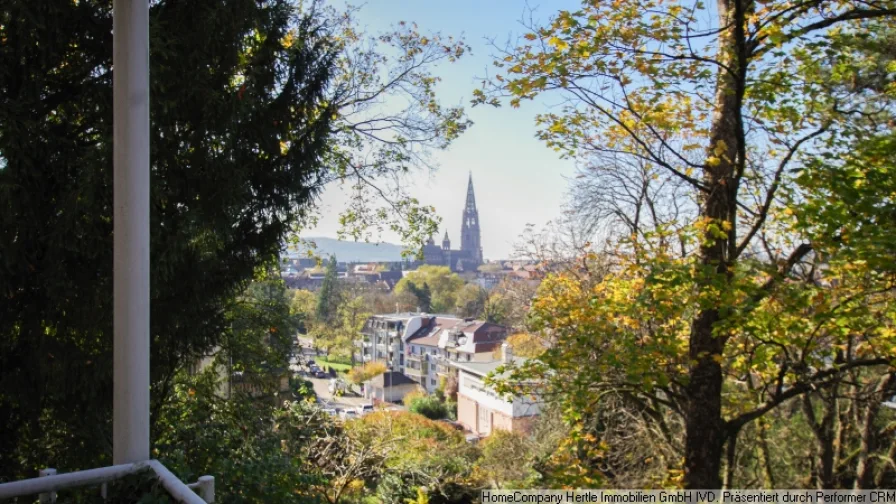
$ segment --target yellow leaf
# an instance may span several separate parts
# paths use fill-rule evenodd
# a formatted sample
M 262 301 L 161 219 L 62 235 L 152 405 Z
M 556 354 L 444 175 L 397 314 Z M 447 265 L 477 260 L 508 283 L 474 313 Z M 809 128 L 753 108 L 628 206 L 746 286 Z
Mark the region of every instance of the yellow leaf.
M 565 50 L 569 47 L 568 43 L 559 38 L 555 36 L 548 39 L 548 44 L 552 46 L 561 51 Z
M 715 156 L 711 156 L 707 158 L 706 163 L 708 165 L 712 167 L 718 166 L 721 162 L 721 160 L 717 157 Z

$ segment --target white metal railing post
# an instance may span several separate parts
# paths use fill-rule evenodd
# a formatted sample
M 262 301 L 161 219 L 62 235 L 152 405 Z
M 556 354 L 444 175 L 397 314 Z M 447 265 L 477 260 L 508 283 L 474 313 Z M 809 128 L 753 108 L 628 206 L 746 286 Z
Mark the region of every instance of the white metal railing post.
M 121 464 L 149 459 L 149 135 L 149 2 L 145 0 L 113 0 L 113 87 L 114 241 L 114 378 L 113 401 L 113 463 Z
M 206 475 L 198 478 L 199 485 L 197 494 L 207 503 L 212 504 L 215 500 L 215 480 L 214 476 Z
M 56 492 L 47 492 L 39 494 L 39 500 L 40 504 L 52 504 L 56 502 Z M 57 474 L 57 470 L 52 468 L 46 468 L 39 471 L 39 477 L 53 476 Z

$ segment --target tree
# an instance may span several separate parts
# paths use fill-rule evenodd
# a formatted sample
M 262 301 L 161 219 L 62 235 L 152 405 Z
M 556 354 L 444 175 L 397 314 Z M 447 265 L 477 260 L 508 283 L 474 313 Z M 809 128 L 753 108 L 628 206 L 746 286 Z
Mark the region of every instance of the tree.
M 231 328 L 221 341 L 221 345 L 213 363 L 227 373 L 240 372 L 245 381 L 257 386 L 269 395 L 280 392 L 280 377 L 288 372 L 290 355 L 299 321 L 292 314 L 289 300 L 283 281 L 279 279 L 264 279 L 251 283 L 244 293 L 235 299 L 227 314 Z
M 529 460 L 533 453 L 533 448 L 526 436 L 517 432 L 512 432 L 498 429 L 487 438 L 482 447 L 482 454 L 476 465 L 475 470 L 488 484 L 489 488 L 511 488 L 515 489 L 528 487 L 531 481 L 537 476 Z
M 196 3 L 154 2 L 150 8 L 151 174 L 151 337 L 152 409 L 156 413 L 169 395 L 175 370 L 214 347 L 226 332 L 225 305 L 245 288 L 259 268 L 273 261 L 290 229 L 304 218 L 317 189 L 313 182 L 321 172 L 334 112 L 323 96 L 333 76 L 336 57 L 330 31 L 312 16 L 297 15 L 285 0 L 222 2 Z M 0 472 L 9 477 L 30 476 L 50 462 L 61 467 L 92 467 L 107 463 L 111 452 L 112 330 L 112 18 L 110 1 L 47 4 L 13 0 L 0 7 L 0 254 L 4 260 L 0 281 L 0 416 L 5 431 L 0 444 Z
M 174 400 L 165 404 L 156 423 L 161 427 L 154 438 L 154 446 L 164 464 L 183 479 L 191 481 L 204 474 L 214 474 L 217 499 L 234 503 L 294 502 L 297 497 L 314 500 L 325 493 L 330 479 L 315 457 L 333 437 L 340 437 L 340 431 L 331 418 L 312 405 L 300 401 L 278 408 L 268 402 L 241 397 L 226 401 L 216 395 L 216 373 L 210 372 L 191 377 L 180 375 L 173 389 Z
M 444 106 L 439 100 L 435 88 L 441 79 L 432 73 L 435 66 L 457 62 L 469 49 L 464 40 L 434 32 L 423 32 L 415 23 L 401 21 L 391 30 L 381 33 L 368 34 L 361 31 L 354 17 L 357 9 L 349 7 L 344 12 L 312 2 L 311 13 L 333 29 L 336 36 L 332 39 L 339 51 L 333 82 L 328 91 L 328 102 L 338 112 L 330 128 L 334 141 L 330 143 L 326 157 L 329 170 L 318 179 L 318 185 L 335 182 L 344 186 L 350 195 L 348 206 L 340 215 L 340 237 L 366 239 L 387 229 L 398 233 L 409 250 L 420 250 L 428 237 L 437 231 L 439 220 L 433 207 L 424 205 L 406 191 L 406 174 L 416 169 L 433 169 L 428 153 L 446 148 L 472 124 L 460 106 Z
M 478 318 L 483 316 L 486 304 L 489 298 L 488 292 L 477 284 L 466 284 L 457 294 L 455 313 L 459 316 L 464 317 L 471 317 Z
M 434 421 L 413 413 L 381 410 L 367 415 L 347 425 L 346 430 L 362 444 L 377 444 L 390 443 L 391 447 L 387 452 L 378 476 L 367 481 L 370 489 L 375 491 L 378 498 L 384 502 L 404 502 L 415 497 L 419 487 L 426 487 L 430 498 L 455 502 L 467 502 L 479 493 L 471 478 L 473 465 L 478 456 L 478 450 L 465 439 L 464 435 L 443 422 Z
M 528 333 L 516 333 L 509 336 L 506 341 L 512 347 L 514 355 L 526 358 L 537 358 L 541 353 L 545 351 L 546 347 L 543 339 L 535 335 Z
M 417 311 L 428 312 L 432 310 L 432 294 L 428 284 L 424 282 L 422 286 L 418 286 L 416 282 L 410 280 L 407 284 L 407 292 L 413 296 L 418 302 Z
M 296 319 L 298 325 L 297 329 L 300 334 L 308 334 L 313 326 L 317 305 L 317 298 L 314 292 L 299 289 L 292 291 L 292 298 L 290 302 L 290 312 Z
M 496 322 L 517 330 L 524 330 L 531 300 L 536 294 L 538 282 L 522 280 L 505 279 L 491 290 L 489 300 L 494 306 L 495 311 L 500 313 L 500 321 Z M 493 297 L 496 301 L 492 302 Z
M 337 275 L 337 264 L 335 256 L 330 256 L 329 260 L 326 265 L 325 275 L 318 293 L 316 315 L 318 321 L 324 324 L 330 323 L 335 316 L 339 301 L 339 289 Z
M 351 364 L 354 368 L 355 363 L 353 350 L 355 341 L 361 339 L 361 331 L 366 321 L 372 315 L 367 310 L 363 296 L 357 296 L 345 300 L 338 306 L 338 312 L 340 325 L 337 331 L 339 335 L 343 353 L 348 353 L 351 360 Z
M 464 282 L 457 274 L 451 272 L 448 267 L 441 266 L 423 265 L 400 280 L 396 285 L 394 291 L 399 295 L 405 292 L 413 292 L 427 286 L 431 293 L 431 310 L 438 313 L 450 312 L 454 309 L 456 302 L 456 297 Z
M 479 482 L 484 488 L 607 488 L 606 483 L 592 470 L 586 467 L 588 451 L 578 449 L 578 445 L 569 442 L 569 426 L 565 424 L 557 409 L 549 406 L 536 417 L 529 432 L 525 433 L 496 430 L 481 444 L 481 453 L 473 469 L 473 479 Z
M 792 175 L 818 162 L 839 171 L 839 159 L 891 118 L 892 97 L 863 88 L 835 85 L 845 76 L 857 75 L 872 58 L 862 54 L 854 34 L 867 33 L 873 38 L 893 20 L 892 2 L 870 4 L 821 0 L 807 2 L 730 0 L 709 9 L 701 2 L 659 2 L 644 0 L 609 4 L 585 2 L 577 12 L 562 11 L 545 26 L 533 28 L 518 47 L 508 49 L 496 64 L 505 69 L 477 99 L 497 104 L 506 95 L 512 107 L 549 91 L 564 94 L 566 107 L 537 117 L 540 138 L 566 156 L 577 156 L 630 183 L 622 187 L 648 192 L 647 199 L 632 193 L 635 206 L 649 212 L 659 186 L 667 184 L 665 195 L 682 189 L 694 208 L 677 214 L 672 227 L 659 215 L 610 246 L 617 263 L 606 277 L 590 276 L 589 284 L 565 274 L 543 285 L 535 327 L 552 331 L 561 346 L 599 348 L 600 383 L 619 387 L 651 404 L 680 413 L 685 422 L 684 485 L 689 488 L 720 488 L 723 446 L 733 461 L 739 430 L 787 400 L 824 385 L 850 368 L 880 364 L 892 358 L 891 327 L 874 329 L 867 325 L 867 315 L 889 319 L 880 294 L 892 288 L 879 267 L 833 260 L 829 251 L 848 249 L 834 221 L 820 243 L 793 219 L 806 192 L 820 191 L 799 183 Z M 728 375 L 743 383 L 758 378 L 754 394 L 723 394 Z M 563 366 L 558 358 L 570 349 L 549 350 L 552 365 Z M 855 344 L 864 351 L 838 353 L 838 348 Z M 880 204 L 879 193 L 864 193 Z M 635 184 L 646 175 L 651 184 Z

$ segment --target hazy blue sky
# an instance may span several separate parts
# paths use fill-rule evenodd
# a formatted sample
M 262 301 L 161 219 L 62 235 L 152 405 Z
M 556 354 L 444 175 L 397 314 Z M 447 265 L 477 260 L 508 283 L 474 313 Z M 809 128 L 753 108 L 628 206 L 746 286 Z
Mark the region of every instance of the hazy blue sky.
M 564 177 L 573 174 L 573 162 L 562 160 L 535 137 L 534 115 L 549 108 L 550 103 L 532 103 L 519 108 L 468 107 L 472 92 L 493 61 L 493 51 L 486 39 L 494 39 L 501 45 L 510 38 L 514 41 L 524 30 L 520 22 L 527 9 L 527 2 L 519 0 L 369 0 L 358 15 L 361 25 L 371 32 L 387 29 L 401 20 L 417 22 L 421 32 L 439 31 L 443 34 L 464 35 L 473 52 L 454 64 L 446 64 L 436 73 L 444 79 L 438 90 L 445 104 L 463 103 L 475 124 L 448 151 L 436 153 L 434 160 L 439 166 L 436 172 L 421 172 L 415 176 L 412 191 L 422 203 L 433 205 L 443 220 L 437 243 L 446 229 L 454 247 L 459 247 L 461 218 L 465 198 L 468 173 L 472 171 L 480 220 L 484 256 L 491 259 L 507 257 L 528 222 L 540 227 L 558 216 L 565 198 L 567 183 Z M 305 235 L 335 237 L 345 196 L 339 188 L 331 187 L 322 195 L 322 221 Z M 543 21 L 562 8 L 574 8 L 578 2 L 567 0 L 531 0 L 528 5 L 535 9 L 535 15 Z M 383 234 L 383 241 L 398 242 L 398 236 Z

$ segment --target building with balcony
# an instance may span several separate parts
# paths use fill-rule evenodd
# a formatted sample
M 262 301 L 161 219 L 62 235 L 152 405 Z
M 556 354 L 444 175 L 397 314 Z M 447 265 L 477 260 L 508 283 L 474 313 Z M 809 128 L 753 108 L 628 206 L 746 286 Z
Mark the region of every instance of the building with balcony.
M 429 392 L 434 391 L 439 385 L 441 378 L 454 374 L 455 370 L 450 367 L 450 362 L 487 362 L 494 359 L 494 354 L 507 336 L 507 328 L 496 324 L 470 319 L 463 319 L 448 315 L 434 315 L 422 313 L 402 313 L 404 314 L 377 315 L 370 318 L 362 330 L 363 338 L 355 342 L 355 362 L 382 361 L 392 370 L 402 373 Z
M 455 371 L 450 364 L 454 362 L 486 362 L 494 360 L 494 355 L 507 336 L 508 330 L 504 326 L 472 319 L 462 319 L 454 317 L 433 316 L 413 335 L 407 341 L 405 347 L 406 361 L 410 363 L 421 362 L 421 369 L 427 372 L 419 374 L 419 383 L 429 392 L 433 392 L 439 385 L 441 379 L 453 375 Z
M 356 362 L 380 361 L 384 363 L 392 370 L 400 370 L 404 367 L 403 341 L 420 329 L 424 321 L 420 314 L 410 313 L 399 313 L 395 314 L 377 315 L 369 317 L 361 331 L 362 338 L 355 342 L 354 356 Z

